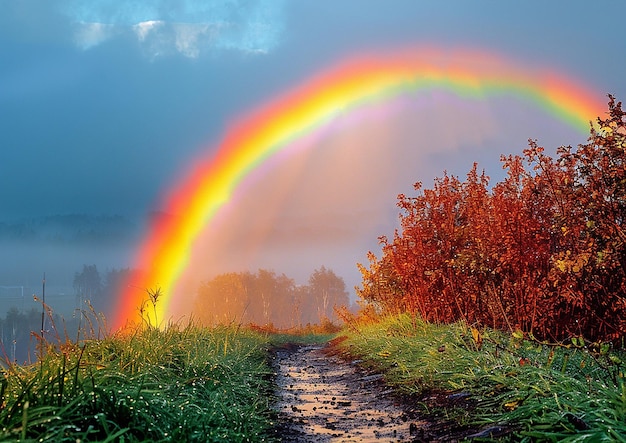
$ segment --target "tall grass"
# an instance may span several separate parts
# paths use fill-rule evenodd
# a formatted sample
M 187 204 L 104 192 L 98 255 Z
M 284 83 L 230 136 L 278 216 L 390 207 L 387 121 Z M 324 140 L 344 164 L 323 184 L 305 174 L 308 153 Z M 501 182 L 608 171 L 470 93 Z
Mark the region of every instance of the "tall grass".
M 480 331 L 461 323 L 445 326 L 428 323 L 405 315 L 387 318 L 379 323 L 354 327 L 348 333 L 348 339 L 341 344 L 343 351 L 363 359 L 364 363 L 384 372 L 388 382 L 404 393 L 415 394 L 416 398 L 428 398 L 428 393 L 436 392 L 448 401 L 439 404 L 437 411 L 441 416 L 473 429 L 505 429 L 509 438 L 522 441 L 626 441 L 626 401 L 625 356 L 606 347 L 595 347 L 578 340 L 567 344 L 542 344 L 516 334 L 512 335 L 486 329 Z M 429 403 L 425 401 L 421 408 L 423 412 L 431 412 Z
M 270 370 L 267 363 L 267 338 L 260 334 L 232 327 L 200 328 L 191 324 L 184 327 L 173 325 L 160 329 L 144 326 L 98 340 L 65 341 L 54 346 L 48 345 L 39 362 L 29 366 L 10 365 L 4 370 L 0 385 L 0 441 L 116 441 L 133 442 L 226 441 L 239 442 L 268 440 L 271 426 Z

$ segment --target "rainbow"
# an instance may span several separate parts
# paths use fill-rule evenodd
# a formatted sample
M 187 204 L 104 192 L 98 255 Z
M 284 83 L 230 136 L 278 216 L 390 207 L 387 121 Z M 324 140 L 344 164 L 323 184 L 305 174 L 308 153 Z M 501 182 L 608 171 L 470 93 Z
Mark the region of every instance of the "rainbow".
M 117 328 L 140 319 L 139 307 L 146 298 L 146 290 L 161 290 L 162 296 L 150 320 L 165 321 L 176 290 L 176 284 L 188 264 L 191 248 L 200 233 L 211 226 L 211 222 L 221 208 L 227 203 L 242 180 L 253 170 L 280 151 L 288 150 L 292 142 L 322 129 L 339 114 L 352 111 L 367 104 L 386 101 L 401 95 L 423 90 L 445 90 L 464 99 L 483 99 L 496 96 L 505 96 L 528 102 L 584 133 L 589 130 L 589 122 L 603 112 L 602 96 L 563 74 L 552 71 L 538 71 L 489 53 L 465 50 L 453 51 L 419 48 L 382 55 L 367 55 L 353 58 L 318 74 L 302 85 L 288 92 L 236 122 L 230 127 L 217 150 L 211 149 L 205 158 L 196 160 L 164 198 L 161 206 L 169 216 L 154 221 L 138 249 L 133 267 L 143 270 L 133 276 L 120 294 L 112 327 Z

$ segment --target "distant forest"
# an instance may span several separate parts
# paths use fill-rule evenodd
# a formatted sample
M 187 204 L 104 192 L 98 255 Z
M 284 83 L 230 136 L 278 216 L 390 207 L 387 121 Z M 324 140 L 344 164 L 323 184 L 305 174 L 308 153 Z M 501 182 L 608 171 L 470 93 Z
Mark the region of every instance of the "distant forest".
M 252 324 L 263 327 L 287 329 L 315 325 L 330 324 L 338 319 L 334 308 L 349 306 L 349 298 L 344 281 L 331 270 L 323 266 L 313 271 L 306 285 L 297 285 L 293 279 L 273 271 L 260 269 L 256 272 L 236 272 L 221 274 L 203 282 L 198 286 L 193 312 L 194 321 L 207 326 L 218 324 Z M 46 340 L 63 342 L 66 338 L 75 339 L 80 328 L 106 328 L 106 317 L 102 315 L 107 310 L 132 271 L 128 269 L 109 269 L 101 274 L 96 265 L 83 265 L 82 269 L 74 273 L 73 287 L 77 305 L 74 314 L 67 318 L 63 318 L 55 313 L 52 307 L 23 310 L 13 307 L 9 309 L 4 318 L 0 317 L 0 361 L 22 363 L 36 360 L 37 343 L 41 335 L 43 314 L 43 333 Z
M 284 329 L 295 328 L 337 320 L 335 308 L 349 306 L 349 297 L 344 280 L 329 269 L 323 266 L 311 273 L 307 285 L 297 285 L 294 280 L 283 274 L 277 274 L 273 271 L 261 269 L 256 273 L 246 272 L 236 272 L 222 274 L 202 283 L 198 291 L 193 311 L 194 316 L 201 324 L 208 325 L 233 323 L 238 324 L 253 324 Z
M 23 362 L 33 358 L 37 341 L 34 334 L 41 334 L 42 304 L 33 301 L 33 294 L 42 297 L 42 277 L 46 273 L 48 302 L 55 313 L 46 314 L 45 328 L 53 341 L 58 331 L 50 330 L 52 317 L 57 317 L 55 322 L 63 336 L 65 329 L 74 339 L 80 314 L 75 308 L 84 307 L 84 299 L 89 300 L 97 311 L 106 312 L 111 311 L 111 301 L 117 284 L 125 270 L 115 269 L 122 265 L 119 261 L 136 241 L 139 226 L 128 218 L 117 215 L 63 214 L 0 221 L 0 304 L 0 359 Z M 93 263 L 97 261 L 101 271 L 93 264 L 78 266 L 82 262 Z M 63 313 L 63 321 L 56 313 Z
M 71 315 L 59 315 L 56 310 L 58 306 L 50 305 L 50 299 L 45 306 L 38 290 L 36 303 L 32 303 L 33 295 L 29 293 L 23 295 L 29 299 L 28 309 L 22 309 L 18 296 L 12 297 L 15 302 L 0 318 L 0 368 L 3 361 L 23 363 L 36 360 L 37 346 L 43 330 L 43 336 L 47 341 L 60 343 L 68 339 L 76 339 L 80 327 L 92 335 L 102 332 L 93 330 L 107 325 L 103 313 L 110 311 L 114 298 L 129 269 L 110 269 L 101 274 L 95 265 L 83 265 L 82 270 L 75 272 L 73 280 L 73 304 L 74 310 Z M 18 287 L 12 291 L 20 291 Z

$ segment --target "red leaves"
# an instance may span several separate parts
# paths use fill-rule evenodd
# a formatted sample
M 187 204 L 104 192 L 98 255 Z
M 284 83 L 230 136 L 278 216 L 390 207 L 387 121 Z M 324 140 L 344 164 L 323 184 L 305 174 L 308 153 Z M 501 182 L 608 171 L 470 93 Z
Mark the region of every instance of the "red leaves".
M 624 336 L 626 329 L 626 181 L 626 114 L 610 96 L 608 119 L 598 119 L 599 130 L 592 128 L 589 143 L 574 148 L 566 147 L 558 148 L 556 161 L 545 154 L 544 149 L 531 139 L 523 156 L 501 156 L 508 177 L 488 190 L 489 178 L 474 165 L 464 182 L 446 174 L 435 180 L 433 189 L 421 190 L 421 184 L 416 184 L 417 196 L 399 195 L 401 231 L 383 243 L 383 253 L 380 261 L 371 255 L 369 271 L 362 267 L 365 289 L 358 294 L 366 301 L 376 303 L 384 311 L 412 310 L 428 320 L 447 322 L 461 320 L 511 330 L 519 328 L 543 339 L 561 339 L 574 335 L 582 335 L 592 340 L 614 340 Z

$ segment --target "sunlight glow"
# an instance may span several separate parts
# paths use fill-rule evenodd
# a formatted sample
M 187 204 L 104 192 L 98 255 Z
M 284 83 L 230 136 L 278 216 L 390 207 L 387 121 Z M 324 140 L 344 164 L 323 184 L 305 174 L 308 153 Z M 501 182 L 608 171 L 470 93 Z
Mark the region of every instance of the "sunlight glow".
M 446 91 L 464 99 L 487 100 L 493 97 L 510 97 L 533 105 L 583 133 L 589 131 L 589 122 L 601 113 L 604 108 L 601 95 L 562 74 L 531 69 L 514 63 L 498 55 L 472 51 L 447 51 L 430 48 L 417 48 L 384 55 L 372 54 L 354 58 L 322 72 L 303 84 L 232 124 L 218 148 L 207 150 L 208 154 L 196 160 L 164 198 L 161 206 L 169 216 L 155 221 L 139 247 L 134 266 L 142 271 L 131 280 L 120 297 L 113 327 L 121 327 L 128 321 L 138 321 L 138 308 L 146 295 L 146 289 L 161 288 L 165 298 L 157 307 L 159 321 L 167 321 L 171 305 L 177 296 L 177 283 L 188 264 L 192 246 L 203 230 L 212 229 L 212 221 L 229 200 L 244 178 L 280 152 L 289 149 L 299 139 L 326 130 L 337 116 L 353 112 L 367 105 L 382 103 L 418 91 Z

